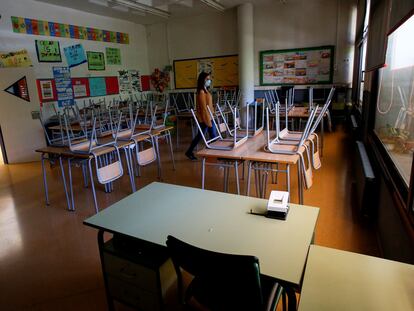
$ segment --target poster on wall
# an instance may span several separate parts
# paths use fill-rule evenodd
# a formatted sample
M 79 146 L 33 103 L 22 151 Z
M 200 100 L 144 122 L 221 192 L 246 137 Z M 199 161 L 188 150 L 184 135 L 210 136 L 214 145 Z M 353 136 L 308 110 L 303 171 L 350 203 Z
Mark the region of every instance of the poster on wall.
M 39 35 L 77 39 L 108 42 L 123 44 L 129 44 L 129 35 L 126 33 L 103 30 L 94 28 L 60 23 L 21 17 L 11 16 L 13 32 L 17 33 L 33 35 Z
M 72 78 L 72 86 L 75 99 L 76 98 L 90 97 L 89 79 L 87 78 Z
M 55 82 L 58 105 L 60 107 L 66 106 L 74 104 L 73 92 L 70 71 L 69 67 L 53 67 L 53 75 Z
M 264 51 L 260 52 L 260 85 L 266 85 L 301 84 L 327 84 L 332 83 L 333 73 L 333 68 L 334 46 L 317 47 L 287 50 L 278 50 Z
M 128 70 L 119 70 L 118 72 L 119 86 L 119 90 L 120 94 L 128 94 L 130 91 L 130 80 Z
M 35 42 L 38 61 L 41 62 L 60 62 L 62 61 L 61 57 L 60 46 L 58 41 L 36 40 Z
M 136 92 L 141 92 L 141 85 L 140 74 L 138 70 L 128 70 L 129 76 L 130 76 L 131 92 L 135 93 Z
M 75 66 L 77 66 L 86 62 L 87 61 L 83 47 L 80 43 L 75 45 L 69 46 L 64 48 L 64 53 L 69 67 L 71 68 Z
M 55 84 L 53 79 L 39 79 L 36 81 L 37 85 L 39 100 L 41 102 L 54 101 L 57 99 L 56 96 L 56 91 Z
M 90 77 L 89 80 L 90 96 L 94 97 L 97 96 L 103 96 L 107 95 L 106 92 L 106 87 L 105 78 L 103 77 Z
M 110 76 L 112 77 L 105 77 L 106 90 L 106 94 L 109 95 L 119 94 L 119 90 L 118 77 L 114 76 Z
M 33 66 L 29 55 L 26 49 L 25 49 L 17 51 L 4 53 L 0 53 L 0 68 L 13 67 L 29 67 Z
M 149 91 L 150 89 L 150 75 L 142 75 L 141 78 L 141 87 L 142 91 Z
M 27 83 L 26 77 L 24 75 L 24 77 L 20 79 L 5 89 L 4 91 L 8 93 L 24 100 L 28 102 L 30 102 L 30 98 Z
M 121 65 L 121 54 L 120 49 L 116 48 L 111 48 L 107 47 L 106 50 L 106 56 L 107 64 L 110 65 Z
M 88 66 L 88 70 L 100 71 L 105 70 L 105 60 L 104 53 L 100 52 L 87 51 L 87 58 Z

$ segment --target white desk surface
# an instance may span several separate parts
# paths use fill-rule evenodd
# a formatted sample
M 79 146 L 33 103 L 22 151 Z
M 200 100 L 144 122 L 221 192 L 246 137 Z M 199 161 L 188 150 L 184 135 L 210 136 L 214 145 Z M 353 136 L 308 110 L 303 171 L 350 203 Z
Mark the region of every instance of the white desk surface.
M 369 256 L 312 245 L 309 252 L 299 306 L 299 311 L 351 310 L 366 311 L 396 310 L 400 311 L 407 310 L 414 310 L 414 265 L 411 265 Z
M 250 255 L 254 255 L 259 258 L 261 273 L 289 283 L 295 285 L 300 285 L 310 244 L 312 240 L 319 212 L 318 208 L 303 206 L 292 204 L 286 221 L 271 219 L 260 216 L 249 214 L 251 208 L 257 212 L 265 212 L 267 200 L 212 191 L 154 182 L 84 221 L 84 224 L 109 232 L 119 233 L 149 241 L 164 246 L 168 235 L 172 235 L 188 243 L 207 249 L 219 252 Z

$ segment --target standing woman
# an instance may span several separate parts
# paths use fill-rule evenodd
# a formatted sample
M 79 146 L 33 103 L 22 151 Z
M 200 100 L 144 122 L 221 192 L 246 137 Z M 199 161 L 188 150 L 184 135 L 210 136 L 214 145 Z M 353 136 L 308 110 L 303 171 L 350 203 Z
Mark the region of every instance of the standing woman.
M 208 111 L 207 105 L 213 113 L 214 110 L 212 96 L 209 90 L 211 82 L 210 74 L 205 72 L 201 72 L 198 77 L 197 83 L 196 112 L 196 116 L 204 135 L 206 135 L 207 130 L 211 139 L 217 136 L 216 130 L 212 123 L 211 117 Z M 192 141 L 188 149 L 184 154 L 191 160 L 198 160 L 194 155 L 193 151 L 202 138 L 200 131 L 198 133 Z

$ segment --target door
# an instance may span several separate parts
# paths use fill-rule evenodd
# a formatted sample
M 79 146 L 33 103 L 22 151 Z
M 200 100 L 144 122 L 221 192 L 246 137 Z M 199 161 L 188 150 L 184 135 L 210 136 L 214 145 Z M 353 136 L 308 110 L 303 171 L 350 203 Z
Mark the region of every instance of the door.
M 39 102 L 37 94 L 34 71 L 32 67 L 27 68 L 0 68 L 0 123 L 4 150 L 3 155 L 3 159 L 7 159 L 9 164 L 39 160 L 39 156 L 35 153 L 35 149 L 39 148 L 45 145 L 43 133 L 39 120 L 33 120 L 31 116 L 31 112 L 39 109 Z M 28 92 L 31 101 L 27 101 L 14 95 L 10 94 L 20 89 L 21 85 L 13 90 L 12 85 L 26 76 Z

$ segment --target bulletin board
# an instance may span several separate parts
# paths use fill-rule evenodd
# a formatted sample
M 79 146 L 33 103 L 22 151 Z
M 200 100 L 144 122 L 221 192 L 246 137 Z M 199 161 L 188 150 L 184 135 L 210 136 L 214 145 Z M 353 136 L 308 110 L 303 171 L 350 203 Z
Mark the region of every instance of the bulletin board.
M 197 88 L 197 79 L 198 75 L 201 71 L 210 72 L 213 82 L 213 87 L 231 87 L 238 86 L 238 55 L 230 55 L 228 56 L 222 56 L 201 58 L 178 60 L 174 60 L 174 70 L 175 88 L 178 89 Z
M 334 51 L 334 46 L 321 46 L 319 47 L 304 48 L 285 50 L 269 50 L 260 52 L 260 85 L 282 85 L 287 84 L 291 85 L 304 84 L 328 84 L 332 83 L 333 77 Z

